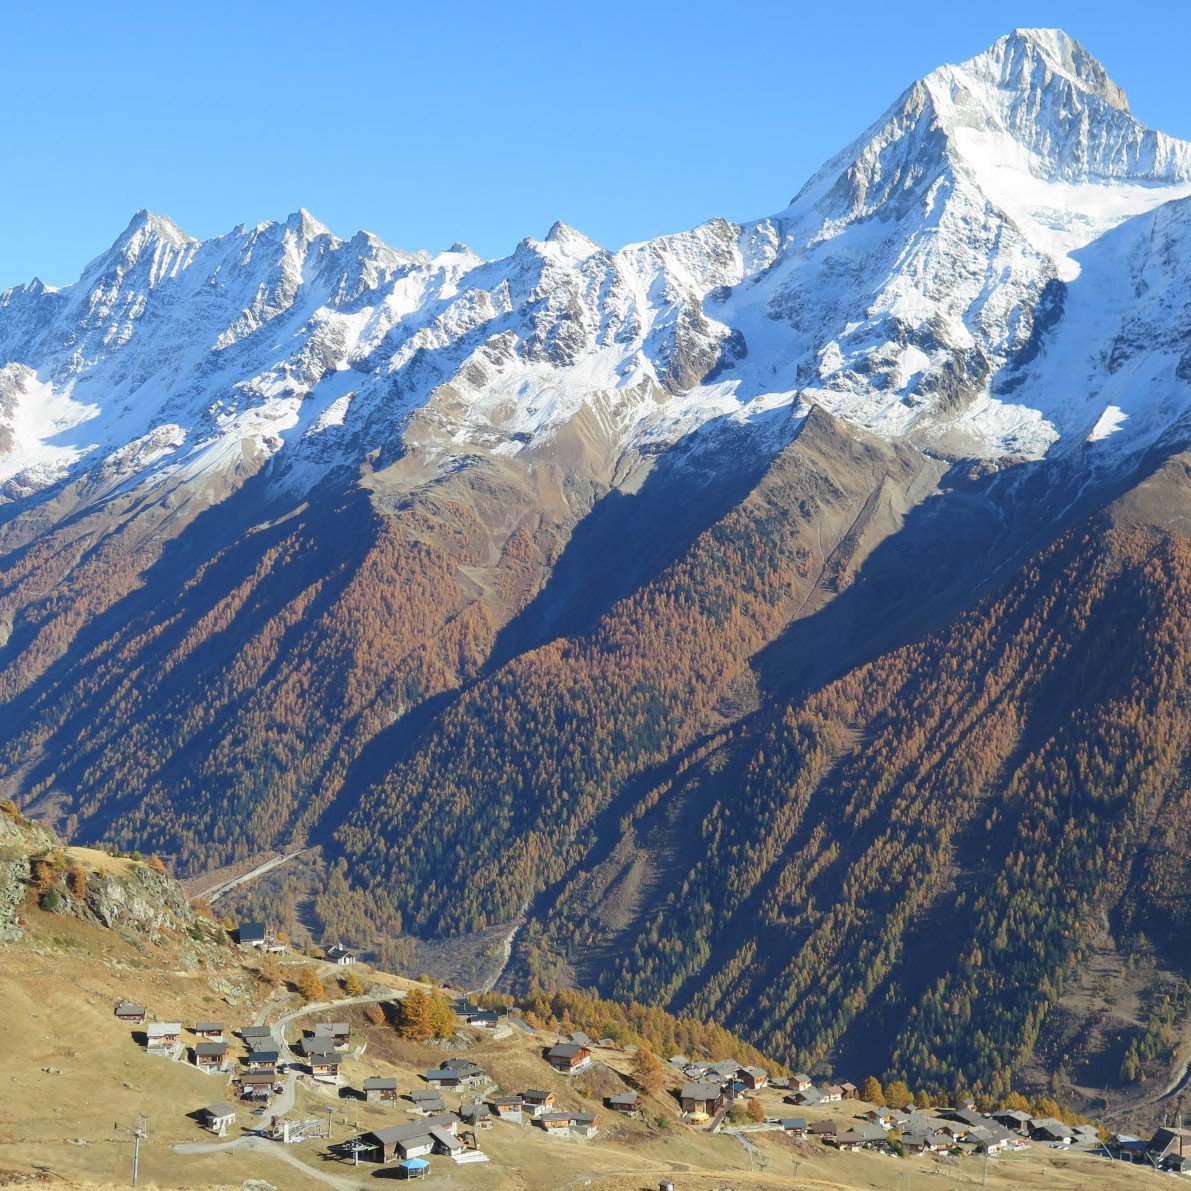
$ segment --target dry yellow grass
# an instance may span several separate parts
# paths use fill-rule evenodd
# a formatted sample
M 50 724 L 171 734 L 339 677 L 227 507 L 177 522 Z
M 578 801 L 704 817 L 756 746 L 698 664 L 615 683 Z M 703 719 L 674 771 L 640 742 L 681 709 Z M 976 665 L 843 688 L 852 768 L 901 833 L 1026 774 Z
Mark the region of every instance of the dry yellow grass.
M 184 938 L 158 945 L 30 909 L 28 938 L 0 951 L 0 996 L 5 1007 L 5 1067 L 0 1076 L 0 1171 L 49 1172 L 54 1186 L 85 1191 L 128 1186 L 132 1146 L 126 1131 L 144 1111 L 151 1134 L 142 1151 L 142 1188 L 238 1189 L 245 1179 L 262 1179 L 285 1191 L 375 1187 L 377 1167 L 363 1163 L 357 1170 L 312 1143 L 292 1147 L 179 1156 L 170 1144 L 211 1139 L 186 1114 L 229 1093 L 224 1079 L 147 1054 L 111 1010 L 122 996 L 146 1002 L 158 1020 L 223 1019 L 231 1025 L 247 1023 L 268 1006 L 270 1019 L 299 1007 L 292 996 L 270 1003 L 271 991 L 253 974 L 258 959 L 231 948 L 203 948 Z M 815 1143 L 796 1144 L 776 1133 L 754 1135 L 766 1169 L 736 1139 L 682 1126 L 670 1090 L 649 1101 L 651 1118 L 669 1117 L 668 1126 L 623 1120 L 602 1108 L 600 1097 L 620 1084 L 628 1059 L 617 1052 L 599 1052 L 606 1071 L 569 1081 L 551 1071 L 540 1055 L 551 1039 L 513 1032 L 501 1039 L 478 1033 L 469 1052 L 511 1092 L 539 1085 L 555 1090 L 562 1106 L 599 1111 L 604 1132 L 591 1142 L 548 1137 L 539 1128 L 499 1122 L 478 1137 L 491 1162 L 467 1167 L 434 1159 L 432 1184 L 453 1191 L 560 1191 L 589 1182 L 593 1191 L 655 1189 L 662 1178 L 673 1178 L 680 1191 L 711 1191 L 722 1186 L 747 1191 L 796 1186 L 827 1191 L 889 1187 L 938 1191 L 981 1179 L 980 1160 L 894 1159 L 868 1154 L 841 1154 Z M 990 1163 L 988 1186 L 1063 1191 L 1095 1183 L 1109 1191 L 1124 1191 L 1153 1181 L 1142 1171 L 1090 1158 L 1034 1150 Z M 368 1074 L 396 1074 L 403 1092 L 421 1084 L 416 1074 L 446 1057 L 442 1047 L 402 1042 L 387 1025 L 369 1025 L 359 1007 L 333 1011 L 353 1021 L 354 1045 L 366 1044 L 364 1055 L 346 1060 L 343 1082 L 357 1088 Z M 316 1117 L 333 1108 L 335 1136 L 409 1119 L 408 1104 L 377 1106 L 327 1092 L 299 1089 L 298 1113 Z M 847 1119 L 864 1106 L 843 1104 L 799 1114 Z M 771 1115 L 787 1114 L 778 1093 L 762 1096 Z M 398 990 L 413 983 L 399 977 L 376 977 Z M 309 1023 L 332 1014 L 310 1013 Z M 461 1101 L 447 1092 L 450 1108 Z

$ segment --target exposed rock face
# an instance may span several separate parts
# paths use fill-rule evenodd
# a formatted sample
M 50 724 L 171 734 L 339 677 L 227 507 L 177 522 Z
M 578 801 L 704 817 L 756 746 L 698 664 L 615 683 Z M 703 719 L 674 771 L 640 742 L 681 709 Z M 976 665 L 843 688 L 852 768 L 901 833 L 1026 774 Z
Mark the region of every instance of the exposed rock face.
M 171 876 L 142 861 L 119 861 L 110 868 L 97 868 L 92 860 L 95 854 L 63 847 L 60 841 L 42 826 L 9 811 L 0 811 L 0 942 L 14 942 L 23 936 L 19 908 L 29 899 L 35 879 L 34 867 L 45 860 L 49 897 L 45 909 L 95 922 L 111 929 L 153 932 L 164 929 L 181 930 L 195 925 L 196 917 L 181 887 Z M 65 874 L 77 873 L 85 888 L 81 897 Z

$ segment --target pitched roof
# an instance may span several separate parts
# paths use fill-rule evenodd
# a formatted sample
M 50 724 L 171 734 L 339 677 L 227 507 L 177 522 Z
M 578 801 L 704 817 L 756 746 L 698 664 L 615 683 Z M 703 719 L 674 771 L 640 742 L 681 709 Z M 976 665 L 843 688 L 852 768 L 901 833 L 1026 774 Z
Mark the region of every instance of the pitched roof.
M 203 1113 L 208 1116 L 214 1118 L 222 1117 L 230 1115 L 234 1117 L 236 1110 L 231 1106 L 222 1102 L 218 1102 L 203 1108 Z
M 680 1095 L 683 1100 L 689 1099 L 703 1101 L 718 1099 L 722 1094 L 722 1089 L 718 1084 L 705 1081 L 688 1082 L 683 1085 Z
M 396 1077 L 370 1077 L 365 1079 L 362 1086 L 364 1091 L 375 1090 L 396 1090 L 398 1086 L 398 1081 Z
M 237 933 L 240 943 L 264 941 L 266 936 L 266 925 L 261 922 L 249 922 L 240 924 Z
M 225 1028 L 224 1023 L 214 1022 L 198 1022 L 194 1027 L 194 1032 L 222 1032 Z
M 580 1043 L 560 1043 L 551 1048 L 547 1054 L 547 1058 L 571 1059 L 579 1056 L 584 1049 L 586 1049 L 585 1045 Z
M 217 1057 L 225 1055 L 229 1048 L 227 1042 L 200 1042 L 195 1047 L 196 1056 L 209 1057 Z

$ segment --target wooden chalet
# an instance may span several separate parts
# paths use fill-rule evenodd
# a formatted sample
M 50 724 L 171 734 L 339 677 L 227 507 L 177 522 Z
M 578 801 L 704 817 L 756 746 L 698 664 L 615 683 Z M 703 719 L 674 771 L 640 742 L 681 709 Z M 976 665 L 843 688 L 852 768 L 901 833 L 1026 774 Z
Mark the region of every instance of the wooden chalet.
M 323 1040 L 328 1040 L 337 1047 L 345 1047 L 350 1039 L 350 1024 L 346 1022 L 327 1022 L 315 1024 L 313 1037 L 316 1041 Z
M 394 1102 L 399 1099 L 398 1080 L 394 1077 L 371 1077 L 364 1080 L 362 1088 L 366 1102 L 373 1103 L 390 1101 Z
M 687 1083 L 683 1085 L 679 1097 L 683 1115 L 689 1119 L 698 1120 L 714 1117 L 724 1107 L 725 1095 L 723 1088 L 717 1083 L 705 1081 Z
M 555 1070 L 564 1075 L 573 1075 L 588 1068 L 591 1063 L 591 1051 L 587 1045 L 579 1042 L 564 1042 L 554 1046 L 547 1051 L 546 1059 Z
M 249 1072 L 272 1070 L 277 1066 L 280 1060 L 280 1051 L 274 1048 L 250 1051 L 243 1061 L 243 1068 Z
M 182 1032 L 182 1023 L 149 1023 L 146 1028 L 147 1048 L 152 1049 L 162 1049 L 176 1045 L 180 1039 Z
M 493 1111 L 499 1119 L 520 1124 L 524 1119 L 525 1102 L 521 1096 L 510 1096 L 508 1097 L 494 1097 L 490 1102 Z
M 216 1022 L 197 1022 L 192 1031 L 196 1036 L 205 1040 L 211 1040 L 218 1041 L 223 1039 L 225 1030 L 224 1024 Z
M 127 1001 L 122 1001 L 117 1004 L 114 1012 L 118 1020 L 130 1024 L 142 1024 L 146 1021 L 147 1011 L 146 1006 L 138 1003 Z
M 386 1163 L 399 1159 L 403 1160 L 424 1157 L 440 1149 L 451 1152 L 460 1147 L 456 1137 L 459 1118 L 452 1113 L 371 1131 L 363 1135 L 362 1140 L 370 1144 L 376 1161 Z
M 199 1042 L 194 1049 L 194 1065 L 201 1070 L 222 1070 L 227 1060 L 229 1047 L 227 1042 L 221 1041 Z
M 524 1113 L 533 1119 L 538 1119 L 544 1114 L 552 1110 L 556 1101 L 555 1093 L 541 1089 L 529 1089 L 521 1094 Z
M 609 1108 L 623 1115 L 635 1118 L 639 1114 L 641 1101 L 638 1093 L 633 1090 L 609 1096 L 606 1103 Z

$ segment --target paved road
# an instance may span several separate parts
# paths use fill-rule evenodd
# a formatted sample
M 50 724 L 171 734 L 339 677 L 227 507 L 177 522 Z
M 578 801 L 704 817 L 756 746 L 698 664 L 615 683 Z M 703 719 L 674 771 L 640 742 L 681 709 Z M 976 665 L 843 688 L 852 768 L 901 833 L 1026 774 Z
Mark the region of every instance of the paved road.
M 251 869 L 241 876 L 219 882 L 205 890 L 199 892 L 196 896 L 203 898 L 212 903 L 220 897 L 236 887 L 266 874 L 289 860 L 301 855 L 310 850 L 306 848 L 273 858 Z
M 198 1142 L 177 1144 L 171 1147 L 173 1151 L 181 1155 L 194 1155 L 247 1150 L 263 1152 L 340 1191 L 356 1191 L 369 1185 L 357 1179 L 335 1174 L 304 1162 L 293 1152 L 292 1148 L 256 1135 L 246 1135 L 228 1142 Z

